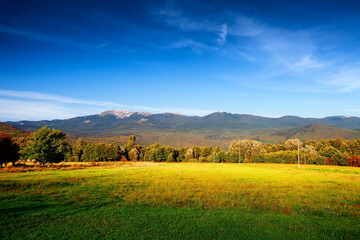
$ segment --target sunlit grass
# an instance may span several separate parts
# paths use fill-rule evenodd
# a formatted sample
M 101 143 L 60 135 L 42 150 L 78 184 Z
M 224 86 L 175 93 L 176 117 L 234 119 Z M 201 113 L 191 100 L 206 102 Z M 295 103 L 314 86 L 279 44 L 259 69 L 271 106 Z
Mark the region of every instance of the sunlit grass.
M 338 237 L 343 233 L 348 237 L 359 236 L 359 230 L 354 226 L 360 223 L 358 219 L 360 212 L 360 169 L 348 167 L 302 165 L 299 170 L 296 165 L 262 164 L 165 163 L 163 164 L 138 163 L 132 164 L 102 166 L 66 171 L 59 170 L 26 172 L 0 173 L 1 225 L 7 226 L 18 218 L 17 212 L 19 207 L 24 206 L 23 210 L 31 219 L 36 217 L 31 209 L 31 205 L 37 206 L 50 205 L 50 209 L 70 208 L 72 212 L 68 221 L 72 222 L 81 209 L 81 217 L 86 216 L 86 209 L 99 215 L 98 209 L 112 214 L 118 211 L 153 209 L 162 209 L 169 214 L 164 220 L 171 224 L 172 212 L 182 209 L 188 213 L 209 213 L 213 219 L 218 213 L 223 219 L 227 214 L 230 218 L 224 221 L 232 222 L 239 217 L 238 214 L 245 215 L 248 222 L 252 217 L 261 230 L 261 223 L 268 228 L 276 228 L 272 230 L 281 236 L 283 230 L 290 231 L 292 237 L 301 238 L 311 230 L 313 234 L 308 238 L 326 238 L 329 231 L 334 230 L 335 235 L 330 237 Z M 312 221 L 311 226 L 290 221 Z M 41 227 L 48 220 L 40 218 Z M 129 228 L 136 228 L 132 223 L 127 223 Z M 289 218 L 289 225 L 281 221 Z M 154 220 L 148 216 L 149 225 Z M 273 221 L 271 216 L 277 219 L 278 223 Z M 318 235 L 324 230 L 324 236 Z M 8 238 L 10 233 L 6 231 Z M 110 216 L 104 215 L 105 219 Z

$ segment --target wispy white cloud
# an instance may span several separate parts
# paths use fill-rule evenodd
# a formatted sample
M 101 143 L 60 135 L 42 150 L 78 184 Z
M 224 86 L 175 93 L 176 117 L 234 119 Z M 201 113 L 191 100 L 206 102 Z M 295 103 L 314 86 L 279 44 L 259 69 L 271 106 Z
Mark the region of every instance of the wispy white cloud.
M 161 20 L 162 21 L 166 23 L 167 25 L 178 28 L 184 31 L 217 31 L 218 27 L 218 25 L 217 25 L 212 22 L 208 20 L 203 20 L 187 17 L 185 15 L 182 11 L 173 9 L 169 7 L 166 7 L 166 8 L 154 10 L 152 13 L 157 16 L 160 16 Z
M 344 61 L 344 53 L 342 59 L 338 59 L 334 54 L 334 43 L 330 43 L 332 47 L 328 49 L 329 42 L 322 40 L 322 33 L 327 31 L 320 26 L 314 29 L 302 30 L 290 30 L 268 25 L 257 20 L 234 14 L 233 17 L 236 18 L 235 24 L 228 24 L 228 36 L 236 37 L 240 40 L 245 39 L 245 46 L 238 47 L 237 45 L 232 46 L 235 50 L 234 52 L 251 62 L 257 61 L 259 69 L 258 73 L 248 73 L 255 79 L 262 79 L 256 83 L 260 88 L 264 88 L 263 84 L 266 82 L 265 87 L 292 91 L 319 92 L 351 92 L 360 89 L 360 64 L 351 64 L 351 53 L 349 59 Z M 288 81 L 284 82 L 285 77 Z
M 208 47 L 203 44 L 190 39 L 185 39 L 183 40 L 172 43 L 168 45 L 168 48 L 182 48 L 191 47 L 202 48 L 206 48 Z
M 272 25 L 255 18 L 248 17 L 240 13 L 228 12 L 218 13 L 219 18 L 200 18 L 188 14 L 170 4 L 165 8 L 152 12 L 168 25 L 186 32 L 199 32 L 214 33 L 210 37 L 215 38 L 211 41 L 195 40 L 190 38 L 172 43 L 167 48 L 191 48 L 196 51 L 218 51 L 222 56 L 226 54 L 233 58 L 237 56 L 257 67 L 258 71 L 245 73 L 248 77 L 259 80 L 251 82 L 253 87 L 274 89 L 310 92 L 351 92 L 360 88 L 360 66 L 352 67 L 340 62 L 325 53 L 335 50 L 333 44 L 329 44 L 321 38 L 323 33 L 328 31 L 320 25 L 310 29 L 288 29 Z M 231 79 L 239 79 L 236 75 Z M 239 81 L 244 82 L 243 77 Z
M 51 101 L 55 102 L 66 103 L 79 104 L 88 105 L 101 106 L 108 107 L 117 106 L 118 104 L 112 102 L 98 101 L 86 100 L 56 95 L 42 93 L 25 91 L 18 91 L 6 90 L 0 89 L 0 96 L 14 97 L 17 98 L 39 100 Z
M 254 62 L 256 61 L 256 58 L 253 56 L 242 51 L 238 50 L 236 50 L 235 53 L 236 53 L 245 59 L 249 61 Z
M 192 45 L 193 47 L 213 49 L 215 43 L 222 45 L 226 43 L 228 35 L 239 40 L 238 44 L 228 44 L 226 48 L 228 53 L 237 53 L 245 59 L 252 61 L 256 60 L 254 54 L 260 55 L 264 58 L 267 58 L 265 62 L 271 63 L 272 67 L 282 68 L 282 72 L 277 69 L 277 72 L 283 73 L 290 72 L 300 73 L 310 69 L 319 69 L 329 64 L 324 60 L 319 58 L 316 53 L 318 49 L 315 39 L 316 32 L 313 30 L 288 30 L 268 25 L 253 18 L 250 18 L 238 13 L 226 12 L 222 13 L 223 18 L 220 18 L 222 23 L 217 22 L 215 18 L 203 19 L 199 19 L 193 16 L 190 16 L 180 10 L 176 10 L 170 5 L 162 9 L 158 9 L 152 12 L 155 16 L 160 16 L 162 21 L 168 25 L 183 31 L 204 32 L 212 33 L 218 39 L 215 41 L 208 41 L 204 42 L 189 40 L 173 44 L 174 47 L 181 46 L 188 46 Z M 251 48 L 251 52 L 244 50 L 242 39 L 248 39 L 247 45 Z M 224 52 L 220 47 L 215 49 Z
M 337 91 L 342 92 L 352 92 L 360 88 L 360 63 L 357 63 L 350 66 L 342 67 L 339 68 L 336 73 L 332 74 L 324 79 L 323 82 L 328 85 L 330 85 L 336 87 Z
M 24 37 L 37 40 L 44 41 L 59 41 L 58 39 L 50 37 L 50 36 L 35 32 L 18 29 L 7 26 L 0 25 L 0 32 L 11 35 Z
M 0 117 L 2 121 L 15 120 L 13 121 L 22 120 L 42 120 L 59 119 L 63 119 L 95 113 L 101 109 L 101 108 L 81 106 L 83 107 L 76 109 L 68 105 L 65 105 L 54 102 L 50 102 L 26 100 L 18 100 L 0 99 Z
M 250 37 L 259 36 L 264 33 L 263 32 L 265 29 L 263 25 L 252 19 L 246 17 L 240 14 L 231 13 L 232 17 L 235 19 L 233 25 L 229 26 L 228 33 L 231 35 L 245 37 Z
M 165 48 L 172 49 L 179 49 L 188 48 L 195 53 L 201 54 L 205 51 L 210 51 L 208 50 L 216 51 L 218 50 L 216 46 L 215 47 L 209 46 L 191 39 L 184 39 L 172 43 L 166 46 L 168 47 Z
M 176 41 L 172 44 L 170 44 L 170 48 L 180 48 L 187 47 L 191 46 L 196 53 L 200 49 L 217 50 L 217 45 L 222 45 L 226 42 L 227 32 L 227 24 L 225 23 L 221 24 L 215 21 L 209 19 L 199 18 L 193 16 L 189 16 L 180 9 L 175 9 L 173 4 L 169 4 L 169 5 L 163 8 L 156 9 L 150 12 L 155 16 L 156 20 L 166 24 L 166 25 L 184 32 L 200 32 L 210 34 L 210 38 L 198 40 L 194 37 L 190 36 L 186 40 Z
M 310 69 L 322 68 L 329 64 L 329 63 L 317 57 L 316 53 L 318 47 L 314 39 L 316 33 L 311 30 L 303 30 L 299 31 L 295 30 L 288 30 L 266 25 L 265 23 L 261 23 L 253 19 L 245 17 L 240 15 L 241 16 L 235 16 L 236 19 L 235 24 L 229 27 L 228 34 L 231 35 L 250 39 L 253 45 L 253 50 L 268 58 L 267 61 L 272 64 L 283 68 L 283 72 L 294 72 L 298 73 Z
M 2 121 L 15 120 L 40 120 L 65 119 L 74 117 L 94 114 L 113 109 L 126 109 L 134 111 L 148 111 L 153 113 L 172 112 L 177 112 L 188 115 L 205 115 L 215 111 L 210 110 L 198 109 L 176 108 L 167 107 L 161 108 L 157 108 L 145 106 L 128 105 L 111 102 L 87 100 L 75 98 L 71 98 L 57 95 L 25 91 L 13 91 L 0 89 L 0 118 Z
M 61 36 L 56 36 L 35 31 L 26 29 L 20 29 L 2 25 L 0 25 L 0 32 L 3 33 L 14 36 L 27 38 L 44 42 L 49 42 L 75 47 L 75 48 L 88 49 L 94 50 L 98 49 L 102 49 L 110 45 L 112 41 L 105 41 L 91 42 L 85 41 L 87 42 L 81 42 L 73 39 L 67 38 L 65 38 Z
M 221 25 L 219 36 L 220 37 L 219 42 L 220 44 L 224 44 L 226 42 L 227 32 L 228 32 L 227 28 L 227 24 L 222 24 L 224 25 Z
M 311 54 L 309 55 L 304 55 L 293 65 L 288 66 L 292 71 L 297 72 L 301 71 L 305 69 L 318 69 L 323 68 L 329 65 L 331 63 L 321 62 L 312 55 Z

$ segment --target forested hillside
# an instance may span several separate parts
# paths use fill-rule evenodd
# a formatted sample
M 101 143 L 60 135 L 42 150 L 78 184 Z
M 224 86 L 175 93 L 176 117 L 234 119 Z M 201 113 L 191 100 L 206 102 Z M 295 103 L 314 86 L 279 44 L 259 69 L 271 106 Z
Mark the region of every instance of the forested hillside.
M 113 110 L 94 115 L 73 118 L 64 120 L 7 122 L 18 128 L 32 132 L 44 126 L 63 130 L 70 136 L 75 138 L 81 137 L 90 141 L 98 141 L 107 143 L 114 142 L 124 144 L 130 135 L 136 135 L 139 143 L 149 145 L 156 141 L 162 144 L 176 147 L 198 145 L 219 145 L 223 147 L 227 146 L 232 139 L 248 138 L 255 139 L 268 143 L 279 143 L 287 139 L 295 137 L 303 140 L 318 139 L 327 139 L 340 137 L 346 139 L 357 138 L 359 135 L 356 129 L 360 128 L 360 118 L 343 116 L 320 118 L 302 118 L 294 116 L 286 116 L 278 118 L 272 118 L 241 114 L 235 114 L 223 112 L 216 112 L 203 117 L 191 116 L 187 116 L 175 113 L 170 113 L 154 114 L 143 112 L 133 112 L 125 110 Z
M 4 134 L 8 134 L 14 137 L 25 137 L 29 135 L 29 132 L 22 130 L 11 125 L 3 122 L 0 122 L 0 133 Z

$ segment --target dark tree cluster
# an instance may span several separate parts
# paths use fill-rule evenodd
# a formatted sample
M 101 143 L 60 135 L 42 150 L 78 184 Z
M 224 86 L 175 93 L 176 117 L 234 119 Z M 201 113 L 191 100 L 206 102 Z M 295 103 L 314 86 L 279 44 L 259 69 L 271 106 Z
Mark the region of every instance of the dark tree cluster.
M 3 167 L 1 166 L 6 165 L 11 161 L 14 167 L 15 163 L 19 158 L 19 145 L 13 140 L 12 136 L 8 134 L 0 133 L 0 167 Z

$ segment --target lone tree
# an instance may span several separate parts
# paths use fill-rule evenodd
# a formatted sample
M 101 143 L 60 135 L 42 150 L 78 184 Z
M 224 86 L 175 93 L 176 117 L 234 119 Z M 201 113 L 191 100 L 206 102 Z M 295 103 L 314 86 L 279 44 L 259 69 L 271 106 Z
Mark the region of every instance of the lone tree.
M 26 143 L 22 153 L 25 159 L 34 159 L 38 162 L 44 164 L 50 162 L 50 163 L 64 161 L 66 154 L 69 149 L 69 145 L 66 141 L 66 134 L 60 130 L 50 129 L 46 126 L 45 126 L 40 129 L 32 134 L 32 135 Z
M 16 162 L 19 158 L 19 145 L 12 140 L 12 136 L 8 134 L 0 133 L 0 166 L 1 168 L 3 164 L 6 166 L 8 162 L 12 162 L 13 166 L 15 166 L 15 160 Z

